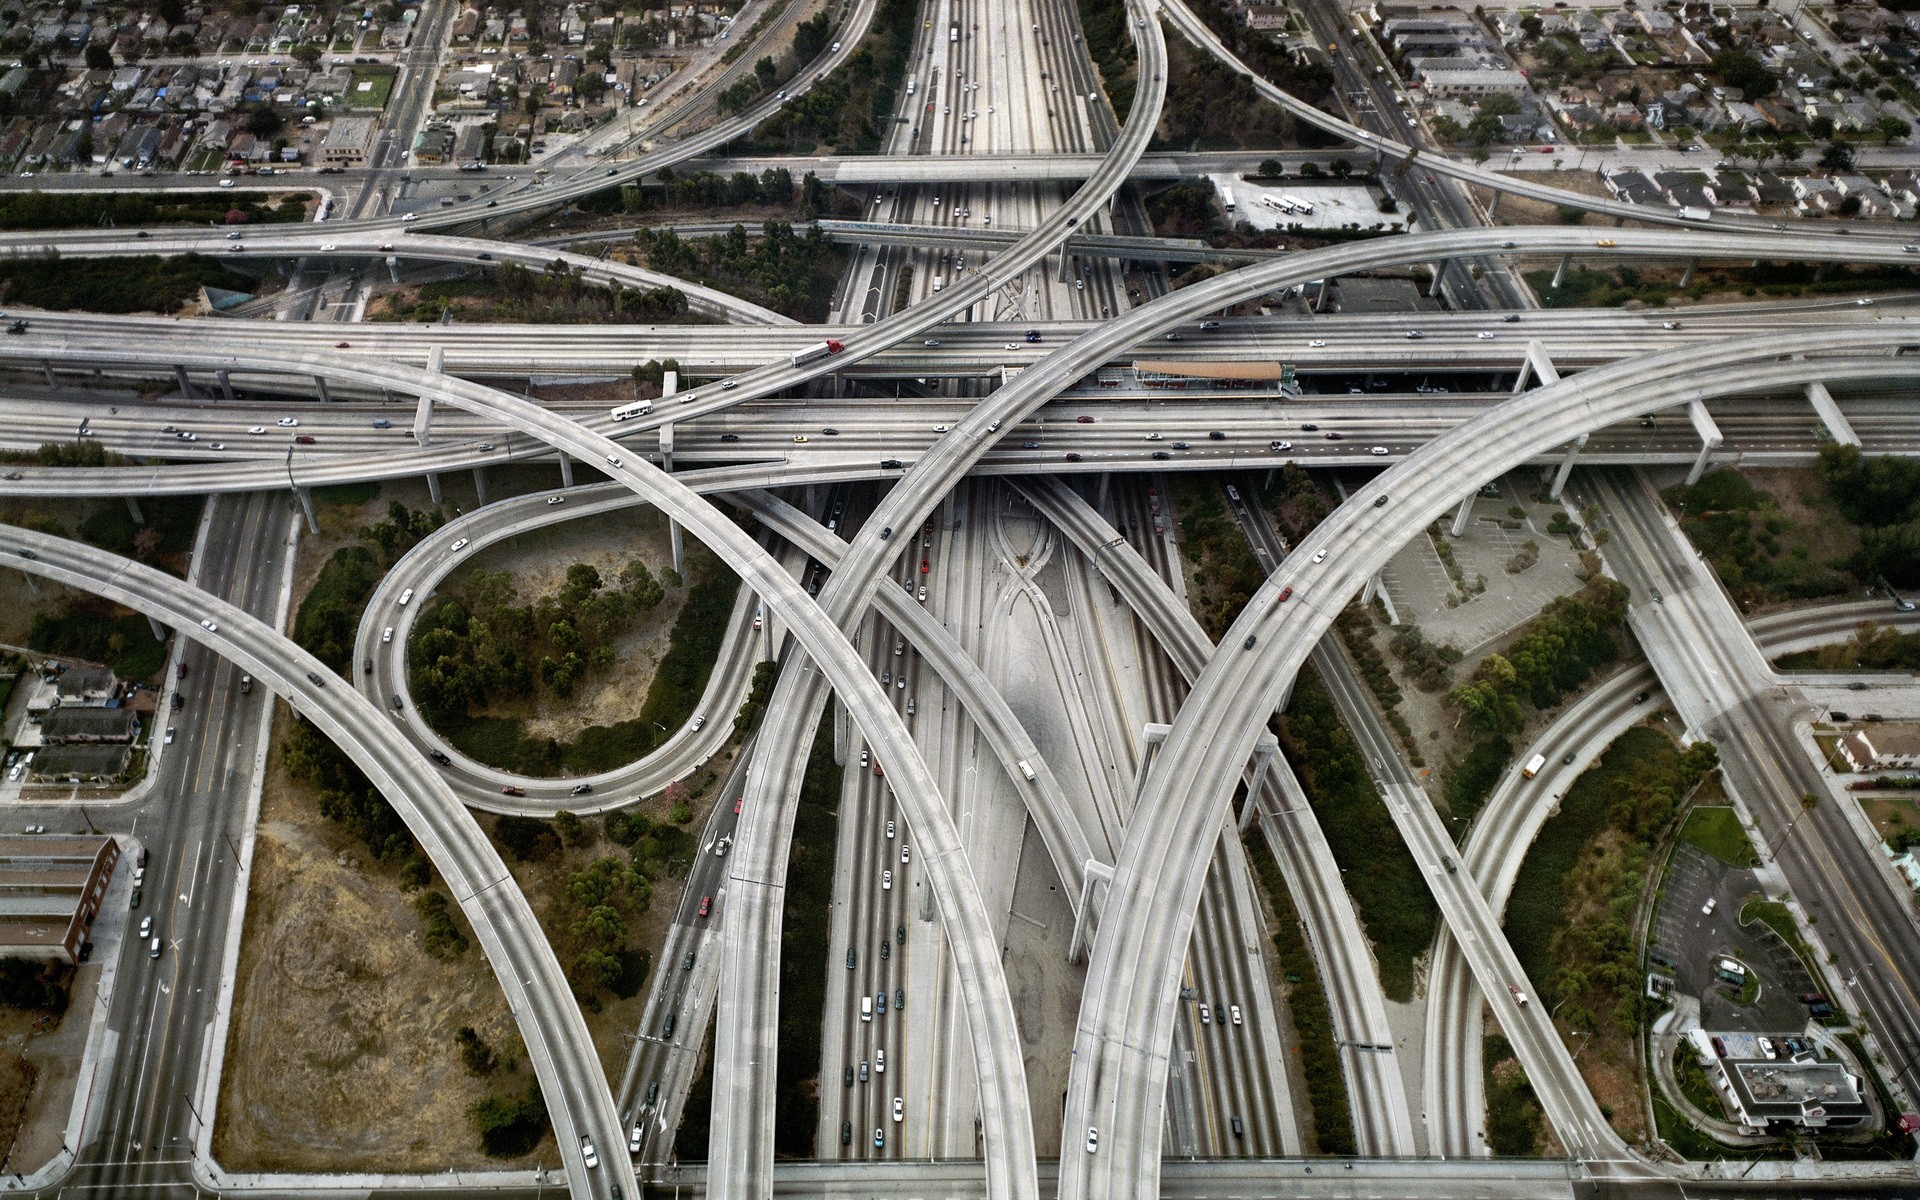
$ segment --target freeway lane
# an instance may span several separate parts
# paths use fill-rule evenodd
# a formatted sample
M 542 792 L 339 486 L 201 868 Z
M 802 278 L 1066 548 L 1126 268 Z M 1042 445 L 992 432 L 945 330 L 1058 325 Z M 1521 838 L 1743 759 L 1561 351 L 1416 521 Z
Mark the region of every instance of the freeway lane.
M 379 713 L 347 686 L 326 687 L 327 668 L 246 611 L 144 565 L 63 539 L 9 526 L 5 533 L 7 564 L 100 595 L 157 618 L 217 653 L 293 704 L 359 766 L 415 834 L 472 925 L 505 992 L 548 1102 L 574 1196 L 583 1199 L 605 1195 L 604 1177 L 585 1170 L 578 1138 L 584 1130 L 609 1149 L 618 1145 L 620 1132 L 598 1059 L 564 977 L 524 897 L 475 820 L 412 751 L 392 737 Z

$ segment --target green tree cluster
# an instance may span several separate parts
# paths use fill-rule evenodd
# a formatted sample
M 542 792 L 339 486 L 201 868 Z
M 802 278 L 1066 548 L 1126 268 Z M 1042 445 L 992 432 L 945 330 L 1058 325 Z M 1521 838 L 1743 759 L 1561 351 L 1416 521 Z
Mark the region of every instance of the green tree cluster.
M 919 6 L 912 0 L 881 0 L 867 34 L 840 69 L 791 98 L 747 139 L 732 143 L 737 153 L 809 153 L 822 144 L 838 154 L 876 154 L 882 149 L 882 132 L 892 124 L 895 102 L 915 34 L 919 28 Z
M 535 1084 L 519 1097 L 488 1096 L 474 1103 L 468 1110 L 469 1120 L 478 1134 L 483 1152 L 491 1158 L 516 1158 L 529 1153 L 551 1129 L 545 1102 Z
M 836 833 L 843 769 L 834 762 L 831 721 L 818 721 L 796 813 L 784 895 L 780 970 L 781 994 L 776 1074 L 775 1150 L 785 1156 L 812 1157 L 818 1115 L 822 1023 L 828 978 L 829 925 L 836 854 Z
M 1784 657 L 1778 663 L 1783 669 L 1837 671 L 1860 669 L 1892 671 L 1920 671 L 1920 632 L 1904 633 L 1895 628 L 1868 623 L 1846 642 Z
M 1616 635 L 1624 625 L 1628 595 L 1626 587 L 1602 575 L 1590 581 L 1579 593 L 1554 599 L 1528 624 L 1505 655 L 1491 654 L 1480 663 L 1469 680 L 1453 689 L 1448 697 L 1482 732 L 1508 733 L 1519 729 L 1526 706 L 1544 710 L 1556 704 L 1564 692 L 1582 684 L 1596 668 L 1614 659 L 1620 651 Z
M 201 285 L 236 291 L 253 289 L 254 281 L 210 257 L 194 254 L 157 258 L 110 258 L 68 262 L 53 254 L 0 260 L 0 302 L 60 311 L 75 310 L 115 314 L 142 312 L 173 313 L 195 298 Z
M 1852 564 L 1854 572 L 1866 580 L 1882 577 L 1896 587 L 1920 587 L 1920 462 L 1906 456 L 1863 456 L 1857 446 L 1830 444 L 1821 449 L 1820 471 L 1842 515 L 1863 528 L 1861 547 Z
M 624 997 L 636 993 L 644 977 L 648 961 L 645 951 L 629 945 L 630 922 L 647 913 L 651 900 L 651 880 L 633 863 L 609 856 L 600 858 L 569 877 L 564 889 L 561 948 L 566 958 L 569 981 L 584 1003 L 596 1003 L 599 992 L 611 991 Z
M 448 899 L 436 890 L 424 890 L 415 897 L 414 904 L 416 913 L 423 923 L 423 948 L 428 955 L 439 959 L 457 958 L 469 948 L 469 942 L 453 917 Z
M 709 212 L 714 209 L 751 204 L 791 204 L 795 197 L 794 181 L 786 168 L 769 168 L 758 176 L 739 171 L 725 176 L 710 171 L 680 175 L 664 169 L 660 174 L 658 187 L 649 188 L 630 184 L 618 191 L 621 207 L 630 212 L 691 209 Z
M 681 239 L 672 229 L 640 230 L 635 237 L 650 266 L 667 273 L 702 280 L 748 298 L 760 300 L 782 313 L 810 314 L 830 296 L 839 258 L 818 227 L 810 227 L 805 235 L 796 235 L 788 222 L 765 221 L 758 238 L 750 238 L 744 225 L 736 224 L 723 236 L 694 240 Z
M 1735 48 L 1722 51 L 1711 59 L 1712 68 L 1727 86 L 1740 88 L 1748 102 L 1772 95 L 1778 88 L 1778 79 L 1761 60 L 1743 50 Z
M 1849 586 L 1842 572 L 1845 561 L 1826 562 L 1812 552 L 1819 539 L 1798 530 L 1769 494 L 1752 486 L 1737 469 L 1727 468 L 1706 475 L 1694 487 L 1670 487 L 1663 495 L 1678 514 L 1684 530 L 1736 599 L 1751 603 L 1783 598 L 1806 599 L 1839 593 Z
M 160 192 L 12 192 L 0 194 L 0 229 L 21 230 L 54 229 L 107 224 L 122 227 L 186 224 L 190 225 L 277 222 L 300 220 L 304 210 L 283 214 L 254 195 L 209 189 L 202 191 Z

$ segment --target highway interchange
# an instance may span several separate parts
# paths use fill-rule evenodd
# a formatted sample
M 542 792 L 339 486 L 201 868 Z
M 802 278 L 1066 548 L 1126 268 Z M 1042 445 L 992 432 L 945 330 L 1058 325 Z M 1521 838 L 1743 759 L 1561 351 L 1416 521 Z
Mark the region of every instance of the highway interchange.
M 1504 999 L 1521 974 L 1496 915 L 1527 837 L 1468 843 L 1466 877 L 1440 868 L 1451 841 L 1325 632 L 1333 617 L 1407 538 L 1501 471 L 1558 459 L 1578 436 L 1583 464 L 1694 461 L 1687 406 L 1707 404 L 1739 453 L 1805 462 L 1819 442 L 1801 388 L 1848 384 L 1847 417 L 1877 453 L 1915 453 L 1920 435 L 1890 388 L 1912 383 L 1901 308 L 1730 309 L 1671 328 L 1639 314 L 1527 314 L 1512 324 L 1472 312 L 1526 302 L 1501 256 L 1908 263 L 1908 250 L 1869 227 L 1784 238 L 1757 221 L 1672 229 L 1486 228 L 1453 183 L 1410 182 L 1431 232 L 1288 255 L 1170 292 L 1084 245 L 1046 265 L 1077 231 L 1142 232 L 1137 196 L 1123 191 L 1158 120 L 1167 64 L 1160 19 L 1223 61 L 1231 57 L 1180 2 L 1129 8 L 1141 86 L 1123 123 L 1102 104 L 1071 13 L 956 4 L 920 31 L 892 156 L 1072 156 L 1082 165 L 1035 182 L 928 182 L 876 197 L 876 222 L 949 230 L 989 213 L 1018 236 L 941 252 L 886 238 L 854 254 L 831 328 L 806 328 L 717 291 L 581 254 L 562 258 L 598 282 L 682 288 L 699 311 L 733 326 L 564 331 L 276 324 L 271 348 L 237 323 L 40 315 L 6 349 L 20 381 L 0 399 L 0 437 L 19 450 L 72 435 L 78 413 L 104 447 L 166 464 L 9 471 L 4 496 L 219 494 L 224 551 L 193 585 L 43 534 L 7 531 L 14 565 L 146 611 L 226 660 L 181 777 L 198 826 L 232 818 L 193 782 L 259 740 L 264 705 L 225 686 L 242 669 L 320 724 L 392 799 L 460 900 L 506 990 L 541 1079 L 574 1195 L 613 1195 L 615 1171 L 588 1167 L 583 1144 L 618 1162 L 643 1078 L 669 1083 L 652 1137 L 667 1134 L 710 1010 L 715 1023 L 714 1112 L 704 1187 L 724 1195 L 774 1194 L 773 1095 L 783 888 L 801 773 L 824 712 L 849 766 L 846 843 L 866 865 L 840 873 L 834 952 L 847 951 L 849 989 L 829 1016 L 822 1093 L 878 1049 L 913 1100 L 908 1123 L 879 1087 L 821 1106 L 819 1154 L 878 1160 L 979 1157 L 973 1179 L 923 1178 L 1000 1197 L 1187 1194 L 1161 1154 L 1284 1156 L 1300 1152 L 1260 956 L 1253 895 L 1226 805 L 1294 674 L 1310 654 L 1328 680 L 1442 909 L 1420 1127 L 1390 1054 L 1350 1054 L 1344 1063 L 1363 1153 L 1471 1155 L 1477 1117 L 1479 990 L 1499 1015 L 1562 1144 L 1590 1177 L 1636 1187 L 1662 1178 L 1607 1125 L 1546 1015 Z M 593 802 L 453 756 L 405 701 L 406 589 L 427 593 L 491 543 L 646 502 L 723 556 L 745 580 L 700 715 L 646 759 L 598 778 Z M 470 812 L 608 808 L 683 776 L 719 751 L 756 661 L 782 662 L 768 716 L 700 839 L 733 852 L 700 857 L 662 963 L 691 952 L 700 970 L 659 972 L 647 1012 L 688 1018 L 677 1038 L 641 1039 L 615 1092 L 534 917 Z M 292 520 L 268 489 L 474 471 L 557 456 L 612 481 L 485 504 L 420 544 L 381 584 L 360 623 L 354 687 L 339 687 L 279 633 L 256 582 L 284 561 Z M 1292 553 L 1244 506 L 1237 514 L 1271 577 L 1215 652 L 1182 601 L 1157 499 L 1122 485 L 1134 543 L 1054 474 L 1265 468 L 1386 466 Z M 772 113 L 773 100 L 640 157 L 400 219 L 367 215 L 264 235 L 76 230 L 50 239 L 67 256 L 208 252 L 325 263 L 375 259 L 544 264 L 565 252 L 490 237 L 492 224 L 713 152 Z M 1321 371 L 1511 375 L 1531 352 L 1579 374 L 1518 394 L 1245 396 L 1209 392 L 1170 426 L 1164 399 L 1086 395 L 1082 382 L 1150 346 L 1154 358 L 1275 357 Z M 1808 772 L 1762 694 L 1775 687 L 1737 621 L 1686 600 L 1635 616 L 1635 630 L 1686 663 L 1688 648 L 1723 643 L 1720 679 L 1674 697 L 1690 724 L 1735 747 L 1734 791 L 1766 827 L 1777 787 L 1739 770 Z M 1261 774 L 1256 817 L 1296 891 L 1346 1040 L 1392 1041 L 1361 931 L 1291 768 L 1278 759 Z M 1031 822 L 1092 948 L 1072 1029 L 1023 1030 L 1006 962 L 1008 878 L 974 860 Z M 1107 766 L 1062 771 L 1030 729 L 1001 648 L 953 618 L 988 611 L 1000 622 L 1060 600 L 1035 582 L 1055 557 L 1076 603 L 1046 621 L 1061 664 L 1106 656 L 1101 685 L 1055 677 Z M 1484 289 L 1447 270 L 1442 286 L 1459 313 L 1406 317 L 1198 322 L 1237 303 L 1343 273 L 1456 260 L 1494 265 Z M 695 384 L 634 420 L 531 402 L 479 381 L 549 372 L 611 373 L 673 356 Z M 1873 874 L 1836 820 L 1785 848 L 1781 866 L 1814 903 L 1917 937 Z M 1860 1001 L 1890 1052 L 1920 1051 L 1920 952 L 1882 951 Z M 200 1136 L 170 1099 L 116 1092 L 103 1159 L 130 1164 L 160 1138 Z M 139 989 L 150 1014 L 118 1061 L 189 1076 L 196 1048 L 167 1034 L 203 1024 Z M 1688 570 L 1633 496 L 1607 492 L 1640 577 Z M 823 377 L 958 380 L 954 391 L 912 399 L 790 398 Z M 1410 158 L 1406 121 L 1369 133 L 1260 84 L 1264 95 L 1390 160 Z M 237 864 L 205 837 L 158 871 L 231 892 Z M 173 373 L 184 396 L 166 407 L 99 413 L 113 382 Z M 1436 175 L 1560 202 L 1556 189 L 1421 154 Z M 857 4 L 834 47 L 788 86 L 797 91 L 842 63 L 872 14 Z M 1034 1082 L 1034 1042 L 1063 1052 L 1064 1114 Z M 175 1184 L 176 1164 L 95 1168 L 111 1188 Z M 1620 715 L 1616 680 L 1580 709 L 1581 747 Z M 168 996 L 220 986 L 214 957 L 181 957 Z M 964 777 L 961 748 L 983 736 L 1003 787 Z M 1346 440 L 1279 447 L 1306 417 L 1340 422 Z M 1749 681 L 1751 714 L 1704 708 L 1728 677 Z M 1243 996 L 1249 1022 L 1197 1021 L 1194 1005 Z M 748 535 L 706 496 L 744 501 L 769 533 Z M 217 906 L 188 920 L 195 942 L 230 937 Z M 869 1036 L 852 1014 L 870 992 L 894 1002 Z M 825 335 L 846 349 L 805 364 L 788 355 Z M 1587 210 L 1642 221 L 1656 215 L 1582 197 Z M 297 411 L 312 447 L 290 443 L 281 414 Z M 695 894 L 715 900 L 710 925 L 688 915 Z M 1486 821 L 1519 820 L 1502 792 Z M 1833 938 L 1856 966 L 1874 950 Z M 1095 577 L 1116 589 L 1103 616 Z

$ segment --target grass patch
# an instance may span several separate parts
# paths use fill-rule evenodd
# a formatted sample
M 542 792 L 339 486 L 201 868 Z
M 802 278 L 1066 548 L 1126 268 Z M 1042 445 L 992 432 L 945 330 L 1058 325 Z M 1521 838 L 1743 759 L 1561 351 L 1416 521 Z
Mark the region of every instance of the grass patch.
M 1271 910 L 1274 946 L 1288 983 L 1287 1003 L 1298 1039 L 1311 1107 L 1314 1143 L 1321 1154 L 1348 1155 L 1357 1151 L 1350 1108 L 1327 999 L 1314 959 L 1306 944 L 1299 918 L 1283 877 L 1263 837 L 1251 830 L 1241 839 Z
M 190 254 L 161 258 L 110 258 L 67 261 L 54 256 L 0 260 L 0 303 L 29 306 L 58 311 L 81 310 L 98 313 L 175 312 L 194 299 L 202 285 L 249 293 L 257 287 L 256 281 L 207 256 Z
M 349 110 L 383 110 L 387 105 L 398 74 L 397 69 L 383 66 L 359 67 L 353 71 L 343 100 Z
M 1755 857 L 1752 846 L 1732 807 L 1695 807 L 1689 813 L 1679 835 L 1680 840 L 1703 850 L 1724 862 L 1737 867 L 1750 866 Z
M 1816 598 L 1845 592 L 1850 586 L 1843 561 L 1828 561 L 1835 535 L 1828 522 L 1798 522 L 1782 511 L 1772 495 L 1752 484 L 1738 469 L 1728 468 L 1712 472 L 1695 485 L 1670 487 L 1662 494 L 1696 548 L 1706 558 L 1737 601 L 1750 602 Z
M 1487 1140 L 1494 1154 L 1505 1157 L 1531 1157 L 1539 1155 L 1544 1125 L 1543 1111 L 1507 1040 L 1500 1035 L 1488 1035 L 1483 1040 L 1484 1089 L 1488 1119 Z
M 814 1157 L 817 1120 L 822 1018 L 826 1001 L 830 919 L 837 844 L 837 816 L 843 770 L 834 760 L 832 723 L 823 716 L 819 720 L 800 795 L 787 874 L 782 927 L 780 1029 L 777 1071 L 775 1131 L 775 1153 L 795 1157 Z
M 371 480 L 314 487 L 311 494 L 318 503 L 348 507 L 357 507 L 365 504 L 379 494 L 380 484 Z
M 1783 903 L 1755 898 L 1744 903 L 1738 919 L 1742 925 L 1758 919 L 1776 932 L 1800 957 L 1808 969 L 1810 977 L 1818 982 L 1822 977 L 1809 945 L 1805 942 L 1790 913 Z
M 1725 1106 L 1721 1103 L 1719 1095 L 1700 1064 L 1694 1047 L 1689 1041 L 1683 1040 L 1675 1046 L 1673 1053 L 1673 1065 L 1675 1077 L 1685 1098 L 1702 1113 L 1708 1116 L 1725 1119 Z
M 1428 950 L 1437 925 L 1437 909 L 1429 889 L 1375 789 L 1365 762 L 1343 724 L 1318 673 L 1309 667 L 1299 674 L 1282 727 L 1281 742 L 1321 823 L 1375 951 L 1384 993 L 1401 1002 L 1413 996 L 1413 961 Z

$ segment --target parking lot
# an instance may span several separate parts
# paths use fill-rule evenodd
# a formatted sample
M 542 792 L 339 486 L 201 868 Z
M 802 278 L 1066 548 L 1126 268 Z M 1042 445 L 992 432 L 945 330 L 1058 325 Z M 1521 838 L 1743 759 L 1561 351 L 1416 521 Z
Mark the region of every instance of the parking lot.
M 1675 848 L 1650 940 L 1650 970 L 1672 976 L 1676 993 L 1699 997 L 1701 1028 L 1768 1033 L 1798 1030 L 1806 1025 L 1808 1013 L 1797 997 L 1816 988 L 1797 955 L 1775 932 L 1757 920 L 1743 927 L 1738 920 L 1743 902 L 1762 892 L 1751 869 L 1731 867 L 1696 847 L 1683 843 Z M 1759 978 L 1758 994 L 1745 1004 L 1735 1003 L 1737 989 L 1715 977 L 1715 961 L 1721 958 L 1734 958 Z M 1713 900 L 1711 913 L 1701 911 Z M 1671 967 L 1652 955 L 1671 960 Z

